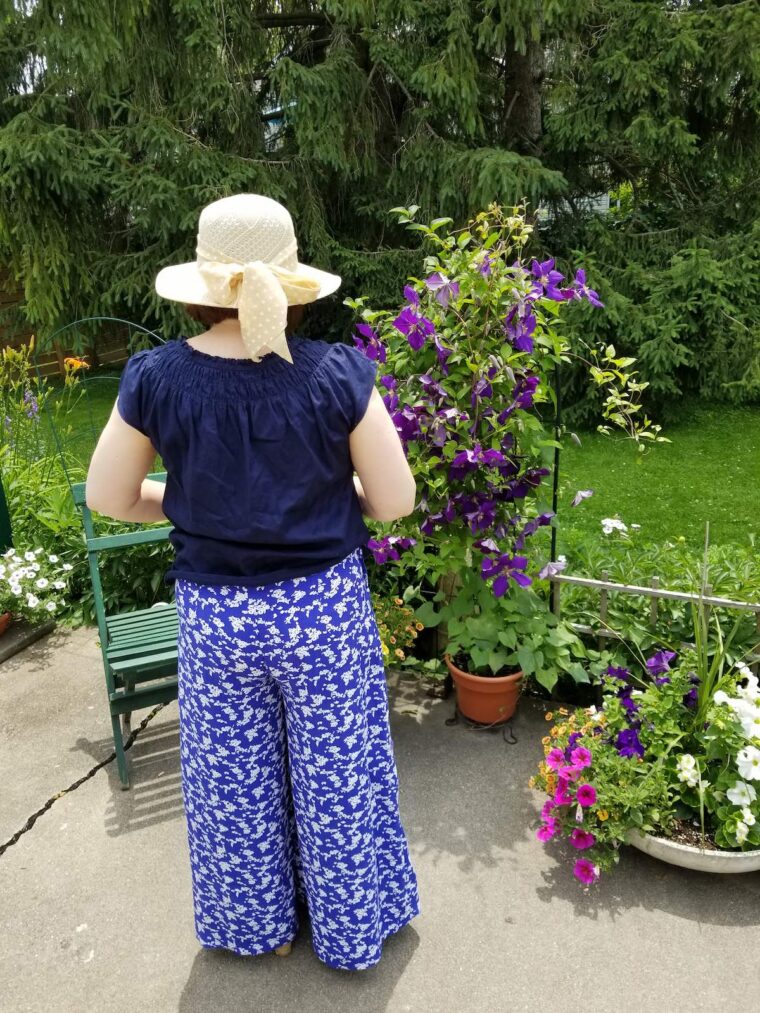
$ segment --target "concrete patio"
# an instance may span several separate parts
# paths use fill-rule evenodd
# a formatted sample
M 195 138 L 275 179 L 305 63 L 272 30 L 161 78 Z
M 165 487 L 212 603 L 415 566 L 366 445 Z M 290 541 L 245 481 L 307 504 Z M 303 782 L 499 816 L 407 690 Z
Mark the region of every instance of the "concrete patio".
M 394 740 L 401 787 L 401 809 L 419 882 L 422 914 L 385 942 L 382 961 L 371 969 L 353 973 L 333 970 L 317 960 L 305 920 L 290 957 L 248 957 L 202 949 L 194 936 L 190 876 L 179 769 L 177 701 L 160 710 L 131 747 L 132 790 L 121 791 L 114 760 L 58 799 L 0 856 L 1 1010 L 10 1013 L 144 1013 L 239 1013 L 422 1011 L 429 1013 L 512 1010 L 654 1011 L 750 1010 L 760 1005 L 757 953 L 760 942 L 760 874 L 721 877 L 683 872 L 627 848 L 617 871 L 586 893 L 574 880 L 566 861 L 534 840 L 541 797 L 527 787 L 546 729 L 540 704 L 524 698 L 513 727 L 519 744 L 507 745 L 500 732 L 444 723 L 454 712 L 454 701 L 429 698 L 413 678 L 389 677 Z M 96 630 L 57 630 L 0 665 L 0 848 L 46 803 L 110 755 L 112 744 Z M 150 711 L 133 714 L 135 729 Z

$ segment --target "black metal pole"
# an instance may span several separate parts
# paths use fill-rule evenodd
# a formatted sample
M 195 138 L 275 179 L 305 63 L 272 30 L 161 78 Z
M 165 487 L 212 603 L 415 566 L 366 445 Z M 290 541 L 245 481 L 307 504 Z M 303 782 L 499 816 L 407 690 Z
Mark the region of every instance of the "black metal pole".
M 12 529 L 10 516 L 4 489 L 2 482 L 2 478 L 0 476 L 0 551 L 3 551 L 13 546 Z
M 552 503 L 552 510 L 555 516 L 551 527 L 551 561 L 555 563 L 557 556 L 557 536 L 556 517 L 558 506 L 558 497 L 560 462 L 560 446 L 555 446 L 554 453 Z M 555 389 L 556 395 L 555 432 L 555 439 L 558 444 L 560 440 L 562 423 L 561 412 L 561 376 L 560 361 L 555 363 Z M 556 596 L 559 592 L 559 585 L 554 581 L 551 586 L 552 609 L 556 606 Z

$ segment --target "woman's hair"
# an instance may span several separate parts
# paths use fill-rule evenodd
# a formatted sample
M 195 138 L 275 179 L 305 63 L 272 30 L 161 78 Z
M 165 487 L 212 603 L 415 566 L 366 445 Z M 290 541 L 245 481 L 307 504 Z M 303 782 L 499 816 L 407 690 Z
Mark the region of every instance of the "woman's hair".
M 205 305 L 185 304 L 184 308 L 187 314 L 195 321 L 208 328 L 226 319 L 238 319 L 238 308 L 216 307 Z M 289 305 L 288 310 L 288 327 L 299 326 L 304 310 L 304 305 Z
M 234 308 L 217 307 L 202 305 L 186 304 L 185 309 L 187 313 L 192 319 L 208 328 L 226 319 L 238 319 L 238 310 Z

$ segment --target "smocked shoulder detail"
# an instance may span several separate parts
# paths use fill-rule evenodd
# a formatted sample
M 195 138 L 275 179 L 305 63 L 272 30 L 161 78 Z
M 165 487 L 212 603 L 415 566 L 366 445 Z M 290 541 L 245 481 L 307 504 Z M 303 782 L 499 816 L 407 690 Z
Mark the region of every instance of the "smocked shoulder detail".
M 242 358 L 227 358 L 200 351 L 189 344 L 184 336 L 152 349 L 149 354 L 150 368 L 166 378 L 173 386 L 201 398 L 211 396 L 217 401 L 240 402 L 251 396 L 257 399 L 279 397 L 316 379 L 328 358 L 332 344 L 323 340 L 296 336 L 289 337 L 288 342 L 293 359 L 293 364 L 273 353 L 258 362 Z

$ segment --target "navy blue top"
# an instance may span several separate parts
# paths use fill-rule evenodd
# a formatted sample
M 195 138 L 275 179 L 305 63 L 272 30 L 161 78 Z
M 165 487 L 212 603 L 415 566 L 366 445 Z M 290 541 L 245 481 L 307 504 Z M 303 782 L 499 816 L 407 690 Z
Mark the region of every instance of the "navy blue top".
M 164 577 L 165 584 L 180 578 L 211 584 L 261 585 L 321 570 L 339 561 L 370 538 L 354 485 L 348 437 L 367 409 L 378 366 L 354 346 L 294 336 L 287 338 L 294 364 L 271 352 L 260 361 L 211 355 L 193 348 L 184 337 L 132 355 L 121 373 L 117 407 L 123 419 L 150 439 L 168 472 L 162 509 L 174 528 L 169 537 L 175 549 L 175 561 Z

